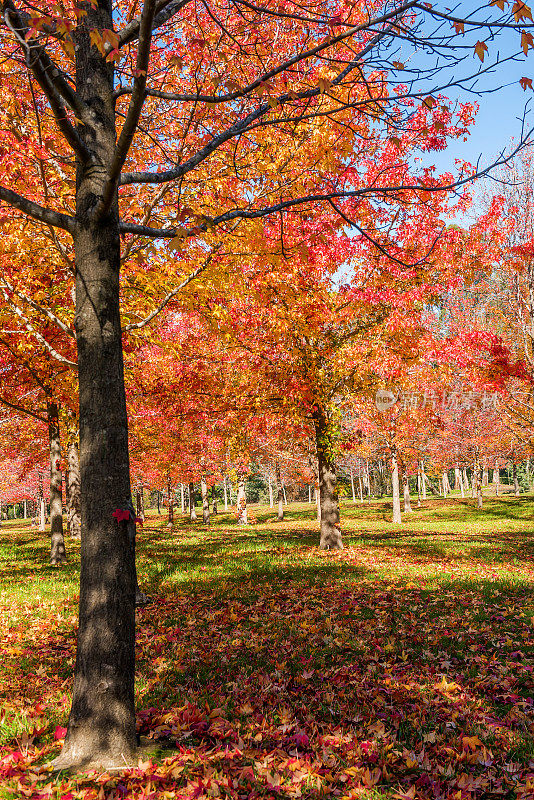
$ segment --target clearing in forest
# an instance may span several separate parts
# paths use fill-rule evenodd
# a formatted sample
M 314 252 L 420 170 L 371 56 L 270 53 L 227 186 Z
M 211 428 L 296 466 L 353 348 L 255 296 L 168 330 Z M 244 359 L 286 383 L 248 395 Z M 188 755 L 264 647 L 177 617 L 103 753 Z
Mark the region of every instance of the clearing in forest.
M 47 567 L 49 539 L 19 521 L 3 523 L 0 533 L 0 611 L 2 622 L 0 796 L 38 798 L 155 798 L 340 798 L 531 798 L 534 794 L 534 578 L 533 501 L 532 497 L 493 499 L 477 512 L 472 500 L 428 501 L 398 526 L 390 524 L 391 504 L 381 503 L 343 506 L 343 536 L 347 549 L 336 553 L 320 552 L 314 510 L 306 504 L 289 505 L 285 522 L 278 523 L 273 510 L 252 506 L 258 524 L 239 528 L 226 513 L 212 518 L 210 527 L 179 520 L 171 532 L 164 517 L 148 516 L 138 547 L 139 581 L 155 602 L 138 611 L 137 705 L 141 752 L 139 767 L 119 775 L 53 776 L 40 768 L 58 753 L 69 707 L 75 645 L 79 544 L 68 541 L 69 563 L 59 570 Z

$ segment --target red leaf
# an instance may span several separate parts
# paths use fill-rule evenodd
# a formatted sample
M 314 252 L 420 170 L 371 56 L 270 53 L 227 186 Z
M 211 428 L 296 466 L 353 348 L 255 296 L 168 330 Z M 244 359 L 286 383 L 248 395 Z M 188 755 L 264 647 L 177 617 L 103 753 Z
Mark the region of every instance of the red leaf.
M 119 523 L 124 520 L 128 521 L 130 518 L 130 513 L 128 510 L 118 508 L 113 512 L 112 516 L 116 518 L 117 522 L 119 522 Z
M 54 739 L 57 740 L 63 739 L 65 737 L 67 730 L 68 729 L 59 725 L 58 725 L 55 730 L 54 735 Z

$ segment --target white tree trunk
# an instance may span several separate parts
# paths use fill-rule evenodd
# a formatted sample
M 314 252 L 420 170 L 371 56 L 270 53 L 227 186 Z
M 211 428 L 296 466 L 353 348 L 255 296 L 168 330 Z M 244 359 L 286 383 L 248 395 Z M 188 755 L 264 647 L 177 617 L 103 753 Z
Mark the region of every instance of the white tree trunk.
M 392 519 L 393 523 L 398 524 L 402 522 L 401 514 L 400 501 L 399 474 L 396 451 L 394 450 L 392 457 L 392 464 L 391 479 L 392 485 L 393 507 L 393 515 Z

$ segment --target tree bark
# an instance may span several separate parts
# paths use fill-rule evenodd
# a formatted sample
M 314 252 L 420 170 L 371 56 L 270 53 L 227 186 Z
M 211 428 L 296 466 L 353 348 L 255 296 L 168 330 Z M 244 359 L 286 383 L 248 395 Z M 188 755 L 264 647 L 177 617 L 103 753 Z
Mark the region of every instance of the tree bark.
M 484 465 L 482 477 L 482 486 L 487 488 L 488 484 L 488 469 L 486 465 Z
M 444 498 L 446 498 L 448 494 L 448 492 L 449 486 L 447 473 L 444 470 L 442 473 L 442 484 L 443 494 Z
M 47 400 L 47 414 L 50 454 L 50 513 L 51 535 L 51 547 L 50 562 L 54 567 L 66 562 L 66 555 L 64 537 L 62 511 L 62 482 L 59 416 L 59 409 L 57 403 Z
M 174 525 L 174 501 L 171 483 L 170 473 L 167 476 L 167 496 L 168 518 L 168 525 Z
M 318 460 L 319 494 L 320 504 L 320 549 L 342 549 L 343 545 L 340 526 L 340 517 L 337 484 L 336 468 L 332 448 L 332 440 L 333 434 L 331 421 L 326 413 L 319 409 L 314 413 L 314 422 L 316 438 L 316 449 Z
M 189 486 L 189 509 L 190 521 L 196 521 L 197 518 L 195 504 L 194 485 L 190 481 Z
M 500 472 L 497 466 L 494 470 L 493 478 L 495 487 L 495 495 L 498 496 L 500 492 L 499 493 L 500 487 Z
M 474 466 L 474 474 L 473 478 L 475 487 L 477 503 L 477 508 L 482 508 L 482 469 L 479 461 L 477 457 Z
M 426 477 L 424 467 L 424 461 L 421 461 L 420 463 L 422 487 L 422 499 L 424 502 L 427 498 L 426 487 Z
M 517 469 L 517 464 L 514 459 L 513 464 L 513 481 L 515 497 L 520 495 L 520 489 L 518 480 Z
M 284 514 L 283 491 L 281 477 L 280 465 L 277 460 L 275 463 L 275 471 L 277 494 L 277 517 L 278 521 L 282 521 L 284 518 Z
M 393 509 L 392 522 L 399 525 L 402 521 L 401 514 L 400 501 L 399 472 L 396 447 L 393 447 L 392 452 L 392 462 L 391 477 L 392 487 Z
M 215 515 L 219 514 L 218 513 L 218 506 L 216 492 L 216 488 L 215 483 L 212 487 L 212 513 Z
M 350 475 L 351 481 L 352 497 L 354 504 L 356 501 L 355 487 L 354 480 L 353 470 L 351 466 Z
M 210 518 L 209 501 L 208 492 L 208 488 L 205 476 L 203 474 L 201 477 L 201 490 L 202 508 L 203 524 L 209 524 Z
M 79 455 L 77 437 L 77 431 L 71 431 L 69 438 L 67 456 L 67 474 L 66 479 L 68 488 L 67 495 L 67 528 L 70 536 L 80 539 L 81 535 L 80 494 L 80 474 Z
M 119 508 L 133 508 L 131 498 L 128 443 L 128 431 L 119 300 L 120 241 L 117 191 L 109 211 L 98 219 L 92 214 L 102 194 L 115 149 L 114 68 L 90 42 L 91 30 L 114 29 L 111 0 L 98 0 L 96 4 L 84 3 L 75 34 L 77 92 L 94 113 L 94 125 L 78 125 L 77 132 L 94 156 L 94 162 L 77 163 L 76 200 L 76 227 L 74 235 L 76 278 L 76 309 L 75 324 L 78 358 L 80 425 L 81 516 L 82 522 L 79 620 L 73 699 L 63 751 L 54 763 L 55 769 L 96 765 L 105 769 L 134 763 L 136 751 L 136 730 L 134 705 L 136 573 L 135 566 L 135 524 L 131 518 L 120 521 L 112 515 Z
M 157 510 L 158 516 L 160 515 L 161 511 L 161 499 L 159 489 L 156 493 Z
M 363 503 L 363 488 L 361 472 L 358 477 L 359 482 L 359 486 L 360 502 Z
M 274 501 L 272 483 L 270 474 L 268 474 L 268 482 L 269 500 L 269 504 L 270 508 L 274 508 Z
M 408 474 L 406 469 L 403 465 L 403 472 L 402 470 L 403 480 L 403 488 L 404 510 L 407 514 L 408 513 L 412 512 L 409 484 Z
M 243 525 L 248 524 L 248 517 L 246 495 L 245 476 L 239 476 L 237 494 L 237 500 L 236 502 L 238 514 L 238 524 Z
M 228 510 L 228 502 L 227 483 L 227 479 L 225 474 L 223 477 L 224 498 L 224 509 L 226 513 Z
M 418 462 L 417 471 L 417 503 L 418 509 L 421 505 L 421 477 L 420 466 Z
M 180 484 L 180 489 L 181 509 L 181 513 L 184 514 L 185 512 L 185 500 L 184 485 L 181 481 Z

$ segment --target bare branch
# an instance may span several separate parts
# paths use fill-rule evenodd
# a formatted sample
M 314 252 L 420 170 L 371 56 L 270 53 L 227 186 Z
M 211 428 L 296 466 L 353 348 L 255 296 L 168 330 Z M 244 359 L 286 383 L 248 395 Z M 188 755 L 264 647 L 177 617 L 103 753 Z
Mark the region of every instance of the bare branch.
M 0 395 L 0 404 L 4 405 L 9 408 L 18 411 L 23 414 L 28 415 L 44 423 L 44 424 L 48 424 L 47 418 L 41 416 L 37 413 L 30 410 L 22 406 L 7 400 L 6 398 Z
M 152 30 L 155 31 L 166 23 L 192 0 L 161 0 L 156 4 L 155 15 L 153 22 Z M 119 33 L 119 48 L 137 39 L 140 33 L 141 17 L 137 17 L 126 25 Z
M 49 209 L 34 202 L 11 190 L 0 185 L 0 199 L 15 208 L 34 219 L 49 225 L 63 229 L 72 234 L 74 233 L 75 227 L 75 221 L 74 217 Z

